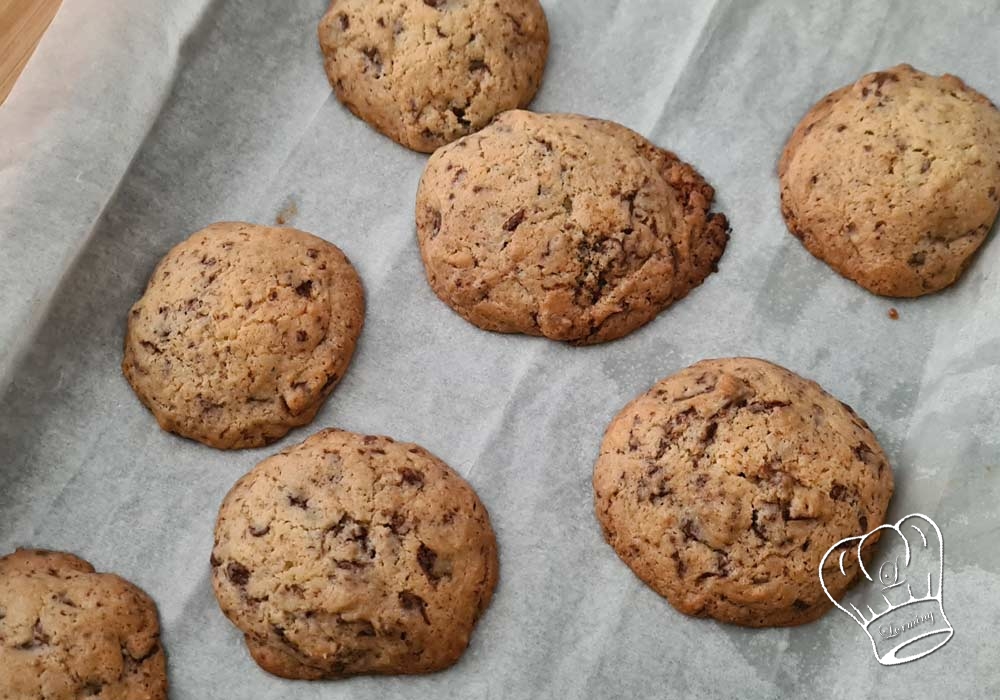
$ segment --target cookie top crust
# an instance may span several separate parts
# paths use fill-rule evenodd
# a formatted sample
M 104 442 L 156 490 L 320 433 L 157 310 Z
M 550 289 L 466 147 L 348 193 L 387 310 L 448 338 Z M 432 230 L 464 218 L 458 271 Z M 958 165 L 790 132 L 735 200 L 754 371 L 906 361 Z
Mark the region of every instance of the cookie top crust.
M 545 13 L 537 0 L 505 0 L 501 3 L 475 0 L 334 0 L 319 26 L 319 36 L 326 72 L 339 100 L 357 116 L 397 142 L 416 151 L 428 152 L 483 127 L 497 114 L 510 109 L 527 106 L 539 88 L 548 52 L 549 34 Z
M 958 279 L 989 232 L 1000 208 L 1000 112 L 988 99 L 952 75 L 932 76 L 904 64 L 868 75 L 828 95 L 808 112 L 790 137 L 779 162 L 782 211 L 790 231 L 815 255 L 846 277 L 877 294 L 895 297 L 914 297 L 944 289 Z
M 29 549 L 21 549 L 0 559 L 0 697 L 22 700 L 74 700 L 83 697 L 111 700 L 164 700 L 168 697 L 165 658 L 159 639 L 159 626 L 155 604 L 142 590 L 114 574 L 97 573 L 89 563 L 69 553 Z
M 134 390 L 164 429 L 221 449 L 261 446 L 284 436 L 291 428 L 309 423 L 348 368 L 364 319 L 364 296 L 358 274 L 339 248 L 317 237 L 299 230 L 229 222 L 209 225 L 172 249 L 157 266 L 143 295 L 129 313 L 122 370 Z
M 438 150 L 429 161 L 419 185 L 416 206 L 417 236 L 429 284 L 440 298 L 471 323 L 488 330 L 538 335 L 581 345 L 617 339 L 648 322 L 659 312 L 688 293 L 713 271 L 729 237 L 725 216 L 708 211 L 715 192 L 692 167 L 620 124 L 574 115 L 511 111 L 499 116 L 489 127 Z
M 831 607 L 817 576 L 822 555 L 840 539 L 865 533 L 882 524 L 893 489 L 892 469 L 870 428 L 851 409 L 811 382 L 769 362 L 747 357 L 701 361 L 665 379 L 627 405 L 608 427 L 594 471 L 595 509 L 607 541 L 637 575 L 681 612 L 753 627 L 803 624 L 818 617 Z M 838 598 L 858 573 L 855 563 L 831 593 Z
M 250 653 L 264 669 L 279 676 L 306 679 L 335 678 L 352 675 L 421 673 L 442 669 L 456 662 L 467 646 L 475 623 L 490 601 L 498 573 L 496 543 L 487 512 L 470 486 L 444 463 L 417 445 L 330 429 L 260 463 L 233 487 L 220 508 L 211 563 L 213 586 L 222 610 L 244 634 Z

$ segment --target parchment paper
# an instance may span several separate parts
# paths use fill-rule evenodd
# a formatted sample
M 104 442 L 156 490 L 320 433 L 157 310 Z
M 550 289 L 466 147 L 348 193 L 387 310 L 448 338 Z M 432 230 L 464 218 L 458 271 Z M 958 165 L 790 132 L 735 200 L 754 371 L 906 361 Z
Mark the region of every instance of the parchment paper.
M 314 32 L 326 0 L 67 0 L 0 116 L 0 553 L 27 545 L 70 550 L 141 585 L 159 603 L 173 698 L 632 697 L 1000 697 L 1000 546 L 997 397 L 1000 393 L 1000 242 L 991 239 L 955 288 L 913 302 L 879 299 L 833 273 L 786 232 L 779 211 L 775 163 L 788 133 L 813 101 L 868 71 L 907 61 L 929 72 L 953 72 L 1000 101 L 1000 6 L 995 2 L 548 1 L 553 48 L 535 110 L 580 112 L 622 122 L 693 162 L 715 187 L 734 234 L 716 275 L 645 328 L 617 342 L 585 349 L 479 331 L 437 301 L 425 282 L 413 231 L 413 196 L 425 159 L 376 134 L 337 103 L 326 82 Z M 934 655 L 896 669 L 879 666 L 860 627 L 836 609 L 814 624 L 793 629 L 749 630 L 684 617 L 638 581 L 603 541 L 592 513 L 591 471 L 605 425 L 626 402 L 662 377 L 703 357 L 764 356 L 818 381 L 865 416 L 889 454 L 898 482 L 890 517 L 921 511 L 937 521 L 945 540 L 944 605 L 956 636 Z M 260 459 L 329 425 L 417 441 L 446 460 L 472 482 L 490 511 L 501 547 L 501 585 L 459 665 L 435 675 L 315 683 L 282 681 L 259 671 L 211 595 L 208 561 L 217 506 L 234 481 Z M 261 451 L 221 452 L 163 433 L 119 374 L 124 318 L 159 257 L 190 233 L 215 220 L 273 221 L 284 210 L 288 223 L 337 242 L 356 263 L 367 290 L 367 322 L 353 366 L 312 425 Z

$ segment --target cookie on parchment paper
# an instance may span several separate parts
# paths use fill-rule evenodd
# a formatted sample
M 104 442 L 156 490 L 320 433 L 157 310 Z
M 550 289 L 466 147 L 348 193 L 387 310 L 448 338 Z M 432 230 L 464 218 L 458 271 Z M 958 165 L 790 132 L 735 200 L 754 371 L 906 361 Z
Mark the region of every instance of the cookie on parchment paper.
M 497 546 L 487 512 L 472 488 L 448 466 L 421 447 L 379 436 L 366 436 L 330 429 L 262 462 L 235 484 L 220 508 L 211 560 L 213 587 L 223 612 L 243 632 L 251 655 L 266 670 L 282 677 L 308 679 L 335 678 L 360 674 L 408 674 L 440 670 L 454 664 L 466 649 L 475 623 L 491 599 L 498 572 Z
M 363 290 L 355 269 L 338 247 L 310 234 L 293 229 L 231 222 L 212 224 L 173 248 L 157 266 L 141 299 L 132 308 L 129 314 L 122 370 L 136 393 L 164 429 L 218 448 L 229 449 L 265 445 L 283 436 L 292 428 L 309 423 L 346 371 L 364 321 Z
M 357 116 L 397 142 L 416 151 L 428 152 L 485 126 L 497 113 L 528 105 L 539 88 L 548 52 L 549 36 L 545 14 L 537 0 L 506 0 L 497 3 L 480 0 L 390 0 L 382 3 L 365 0 L 334 0 L 319 26 L 319 39 L 329 80 L 341 102 Z
M 97 573 L 89 563 L 69 553 L 28 549 L 21 549 L 0 559 L 0 698 L 64 700 L 112 698 L 126 700 L 164 700 L 167 696 L 166 662 L 160 639 L 156 605 L 142 590 L 114 574 Z
M 1000 210 L 1000 112 L 988 99 L 952 75 L 932 76 L 904 64 L 864 76 L 855 83 L 831 93 L 806 114 L 788 141 L 779 164 L 782 210 L 789 229 L 811 252 L 841 274 L 877 294 L 896 297 L 914 297 L 938 291 L 956 282 L 989 232 Z
M 593 475 L 596 513 L 606 539 L 635 574 L 683 613 L 753 627 L 796 625 L 814 620 L 832 607 L 821 586 L 817 569 L 826 550 L 843 538 L 864 534 L 882 524 L 893 489 L 893 471 L 867 423 L 816 384 L 770 362 L 747 358 L 703 360 L 663 380 L 627 405 L 608 426 Z M 840 598 L 859 571 L 855 560 L 830 594 Z
M 510 111 L 498 117 L 489 127 L 438 150 L 430 159 L 420 182 L 416 205 L 417 235 L 428 281 L 435 294 L 471 323 L 488 330 L 535 335 L 581 344 L 599 343 L 621 337 L 652 320 L 658 313 L 687 294 L 713 272 L 729 238 L 726 217 L 709 211 L 715 192 L 692 167 L 622 125 L 581 116 Z

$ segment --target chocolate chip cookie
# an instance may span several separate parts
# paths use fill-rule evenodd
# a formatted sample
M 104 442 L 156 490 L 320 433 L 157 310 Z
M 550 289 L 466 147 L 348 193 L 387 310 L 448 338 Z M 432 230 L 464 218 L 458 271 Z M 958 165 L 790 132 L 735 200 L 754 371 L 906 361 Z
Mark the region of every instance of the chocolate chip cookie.
M 471 487 L 449 467 L 421 447 L 379 436 L 366 436 L 330 429 L 262 462 L 237 482 L 220 507 L 211 562 L 213 587 L 223 612 L 242 631 L 253 658 L 267 671 L 286 678 L 317 679 L 363 674 L 403 674 L 436 671 L 456 663 L 466 647 L 475 623 L 490 601 L 498 573 L 497 547 L 488 514 Z
M 505 0 L 501 3 L 478 0 L 389 0 L 383 3 L 366 0 L 334 0 L 319 26 L 319 39 L 329 79 L 339 99 L 357 116 L 397 142 L 416 151 L 428 152 L 485 126 L 497 113 L 528 105 L 539 87 L 548 52 L 549 36 L 545 14 L 537 0 Z
M 159 639 L 159 626 L 155 604 L 141 589 L 113 574 L 97 573 L 89 563 L 71 554 L 41 550 L 21 549 L 0 559 L 0 698 L 15 700 L 73 700 L 84 697 L 132 700 L 163 700 L 168 696 L 165 657 Z
M 709 211 L 714 191 L 693 168 L 622 125 L 580 116 L 512 111 L 499 116 L 489 127 L 442 148 L 431 157 L 420 182 L 416 205 L 417 234 L 429 284 L 440 298 L 471 323 L 488 330 L 536 335 L 583 345 L 611 340 L 637 329 L 703 281 L 714 270 L 729 238 L 726 217 Z
M 309 423 L 346 371 L 365 318 L 362 285 L 351 263 L 337 247 L 310 234 L 290 228 L 274 228 L 244 223 L 217 223 L 198 232 L 172 249 L 158 265 L 143 296 L 130 310 L 122 369 L 133 389 L 164 429 L 221 449 L 261 446 L 280 438 L 292 428 Z
M 842 538 L 864 534 L 882 524 L 893 489 L 893 475 L 882 449 L 864 420 L 814 383 L 761 359 L 737 358 L 701 361 L 665 379 L 627 405 L 608 427 L 594 471 L 595 509 L 606 539 L 635 574 L 683 613 L 754 627 L 793 625 L 815 620 L 832 606 L 820 586 L 817 569 L 825 551 Z M 829 592 L 839 598 L 858 573 L 857 561 Z
M 831 93 L 809 111 L 792 134 L 779 163 L 782 210 L 789 229 L 815 255 L 844 276 L 877 294 L 896 297 L 914 297 L 940 290 L 956 282 L 989 232 L 1000 210 L 1000 111 L 985 97 L 951 75 L 933 76 L 902 65 L 863 76 L 858 82 Z

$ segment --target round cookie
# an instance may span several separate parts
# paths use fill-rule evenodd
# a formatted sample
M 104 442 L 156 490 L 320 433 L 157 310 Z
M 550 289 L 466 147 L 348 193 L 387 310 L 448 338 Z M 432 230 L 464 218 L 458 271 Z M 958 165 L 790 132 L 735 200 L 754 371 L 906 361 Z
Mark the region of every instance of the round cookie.
M 490 601 L 498 573 L 497 547 L 488 514 L 471 487 L 447 465 L 417 445 L 330 429 L 262 462 L 236 483 L 220 507 L 211 562 L 213 587 L 223 612 L 242 631 L 253 658 L 267 671 L 286 678 L 318 679 L 363 674 L 424 673 L 454 665 L 466 648 L 475 623 Z
M 392 0 L 377 3 L 366 0 L 334 0 L 319 26 L 319 39 L 329 80 L 340 100 L 356 115 L 393 140 L 416 151 L 428 152 L 483 127 L 498 113 L 528 105 L 539 87 L 548 52 L 549 36 L 545 14 L 537 0 L 506 0 L 502 3 L 479 0 Z
M 114 574 L 96 573 L 89 563 L 71 554 L 39 550 L 21 549 L 0 559 L 0 698 L 71 700 L 83 697 L 130 700 L 163 700 L 168 697 L 165 658 L 159 639 L 159 627 L 155 604 L 142 590 Z
M 488 330 L 536 335 L 583 345 L 619 338 L 651 320 L 657 313 L 684 296 L 714 270 L 729 238 L 725 216 L 708 212 L 715 192 L 693 168 L 620 124 L 573 115 L 512 111 L 499 116 L 489 127 L 440 149 L 430 159 L 420 182 L 416 205 L 417 234 L 429 284 L 440 298 L 471 323 Z
M 606 539 L 635 574 L 682 612 L 751 627 L 795 625 L 814 620 L 832 607 L 819 582 L 818 567 L 825 551 L 843 538 L 866 533 L 882 524 L 893 489 L 893 475 L 883 452 L 868 426 L 848 407 L 811 382 L 773 364 L 754 358 L 703 360 L 663 380 L 627 405 L 608 427 L 594 471 L 595 509 Z M 839 598 L 858 573 L 856 560 L 829 593 Z
M 864 76 L 854 84 L 831 93 L 806 114 L 786 145 L 779 164 L 782 210 L 789 229 L 815 255 L 843 275 L 877 294 L 896 297 L 913 297 L 937 291 L 956 281 L 988 234 L 1000 209 L 1000 113 L 988 99 L 951 74 L 935 77 L 902 65 Z
M 172 249 L 157 266 L 141 299 L 130 309 L 122 370 L 136 393 L 164 429 L 218 448 L 229 449 L 264 445 L 285 435 L 291 428 L 309 423 L 346 371 L 364 321 L 364 299 L 360 280 L 350 262 L 336 246 L 302 231 L 240 223 L 216 223 L 196 233 Z

